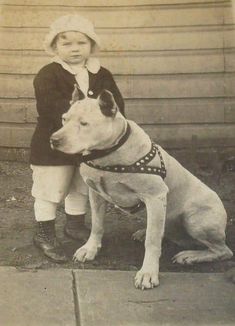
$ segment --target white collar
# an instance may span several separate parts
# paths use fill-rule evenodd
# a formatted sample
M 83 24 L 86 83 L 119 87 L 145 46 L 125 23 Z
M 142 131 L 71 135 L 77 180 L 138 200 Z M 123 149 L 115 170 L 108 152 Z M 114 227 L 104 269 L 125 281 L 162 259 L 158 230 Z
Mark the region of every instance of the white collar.
M 100 63 L 99 59 L 93 57 L 89 57 L 87 61 L 85 67 L 88 71 L 94 74 L 98 73 L 98 72 L 100 69 Z M 52 58 L 52 62 L 54 62 L 58 63 L 66 70 L 72 74 L 75 75 L 77 74 L 67 63 L 62 60 L 57 56 L 56 56 Z

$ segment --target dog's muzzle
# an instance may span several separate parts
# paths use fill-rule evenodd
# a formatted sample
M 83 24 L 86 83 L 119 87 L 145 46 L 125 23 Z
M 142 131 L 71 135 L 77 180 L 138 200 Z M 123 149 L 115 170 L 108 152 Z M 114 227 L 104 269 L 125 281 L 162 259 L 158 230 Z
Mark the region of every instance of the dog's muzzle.
M 50 140 L 50 145 L 52 149 L 54 149 L 58 148 L 61 144 L 61 139 L 57 138 L 55 138 L 51 137 Z

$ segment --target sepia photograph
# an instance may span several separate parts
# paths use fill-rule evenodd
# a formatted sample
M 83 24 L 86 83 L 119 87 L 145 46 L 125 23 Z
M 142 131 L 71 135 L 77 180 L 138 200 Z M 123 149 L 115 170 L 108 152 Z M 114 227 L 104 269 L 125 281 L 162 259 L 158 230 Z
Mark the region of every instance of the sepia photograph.
M 235 326 L 235 0 L 1 0 L 0 9 L 0 201 L 0 326 L 10 326 Z

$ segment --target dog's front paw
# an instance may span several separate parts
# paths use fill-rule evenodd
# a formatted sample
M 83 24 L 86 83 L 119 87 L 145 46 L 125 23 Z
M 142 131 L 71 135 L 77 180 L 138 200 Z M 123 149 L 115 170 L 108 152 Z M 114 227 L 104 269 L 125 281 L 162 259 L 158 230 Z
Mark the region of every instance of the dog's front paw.
M 137 231 L 132 235 L 132 239 L 137 241 L 144 242 L 145 240 L 146 233 L 146 229 L 141 229 Z
M 76 251 L 73 257 L 73 260 L 76 261 L 82 262 L 94 260 L 99 250 L 99 248 L 98 247 L 94 247 L 90 248 L 88 246 L 84 245 Z
M 138 271 L 135 277 L 135 287 L 143 290 L 146 289 L 151 289 L 159 285 L 159 283 L 158 272 L 156 271 L 152 272 L 142 270 Z

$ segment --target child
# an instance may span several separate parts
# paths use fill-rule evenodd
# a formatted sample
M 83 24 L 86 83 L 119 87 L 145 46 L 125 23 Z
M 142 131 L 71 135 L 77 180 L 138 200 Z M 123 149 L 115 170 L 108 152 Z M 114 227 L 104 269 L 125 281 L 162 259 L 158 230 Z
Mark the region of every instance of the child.
M 34 237 L 34 244 L 48 257 L 57 262 L 66 262 L 67 258 L 63 249 L 56 237 L 55 226 L 56 210 L 58 203 L 65 199 L 66 224 L 64 230 L 65 234 L 74 239 L 86 240 L 89 235 L 89 231 L 85 226 L 84 222 L 88 197 L 88 190 L 79 173 L 78 156 L 66 154 L 51 150 L 49 139 L 52 133 L 62 127 L 62 116 L 69 108 L 75 83 L 86 96 L 96 98 L 104 88 L 112 92 L 122 114 L 124 114 L 124 104 L 123 99 L 110 72 L 106 69 L 100 66 L 99 60 L 90 56 L 99 46 L 99 39 L 94 30 L 93 24 L 88 20 L 78 15 L 67 15 L 59 18 L 51 25 L 49 34 L 45 38 L 45 51 L 54 56 L 52 62 L 41 69 L 34 79 L 34 85 L 38 116 L 38 122 L 32 138 L 30 161 L 33 172 L 33 180 L 32 195 L 35 199 L 34 208 L 38 229 Z

